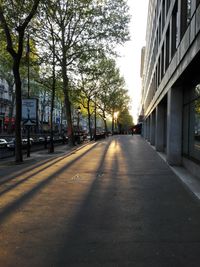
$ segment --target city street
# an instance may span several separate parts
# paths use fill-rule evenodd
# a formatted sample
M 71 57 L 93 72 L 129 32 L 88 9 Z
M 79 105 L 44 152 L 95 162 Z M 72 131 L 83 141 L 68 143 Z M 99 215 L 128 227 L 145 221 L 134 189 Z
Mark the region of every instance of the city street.
M 6 162 L 0 166 L 0 267 L 68 267 L 72 266 L 83 267 L 107 266 L 120 267 L 198 267 L 200 260 L 200 204 L 185 188 L 178 178 L 147 142 L 138 135 L 117 135 L 99 141 L 89 143 L 82 148 L 74 151 L 70 154 L 56 154 L 52 157 L 37 159 L 33 157 L 28 162 L 16 166 L 10 163 Z

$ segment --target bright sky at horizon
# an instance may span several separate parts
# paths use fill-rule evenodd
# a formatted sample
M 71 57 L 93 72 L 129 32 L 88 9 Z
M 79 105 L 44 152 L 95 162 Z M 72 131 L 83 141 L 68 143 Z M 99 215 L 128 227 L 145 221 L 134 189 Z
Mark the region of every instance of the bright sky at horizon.
M 125 46 L 119 48 L 121 56 L 117 61 L 117 65 L 119 66 L 122 76 L 124 76 L 126 83 L 127 89 L 129 90 L 129 94 L 132 100 L 131 104 L 132 108 L 130 112 L 133 117 L 135 123 L 137 123 L 138 114 L 141 96 L 141 85 L 140 70 L 141 50 L 143 46 L 145 46 L 146 25 L 147 21 L 148 0 L 142 0 L 138 1 L 134 0 L 126 0 L 130 8 L 130 13 L 132 17 L 130 24 L 130 30 L 131 40 L 123 45 Z

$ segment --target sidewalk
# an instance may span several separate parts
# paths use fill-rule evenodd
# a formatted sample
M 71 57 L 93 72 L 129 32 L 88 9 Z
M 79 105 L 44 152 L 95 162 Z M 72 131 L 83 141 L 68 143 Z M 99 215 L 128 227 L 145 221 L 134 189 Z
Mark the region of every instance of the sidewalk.
M 33 152 L 32 151 L 29 159 L 26 155 L 23 155 L 23 163 L 19 164 L 15 164 L 15 158 L 11 157 L 3 159 L 0 160 L 0 180 L 2 176 L 7 176 L 11 173 L 9 172 L 14 172 L 22 170 L 24 170 L 28 167 L 32 166 L 38 163 L 42 163 L 50 161 L 53 159 L 63 156 L 67 156 L 71 154 L 85 146 L 92 142 L 87 142 L 80 145 L 74 146 L 76 147 L 71 147 L 68 145 L 55 146 L 54 149 L 55 149 L 54 153 L 49 153 L 48 150 L 49 149 Z M 179 166 L 173 166 L 173 167 L 169 165 L 170 169 L 173 171 L 183 184 L 188 191 L 199 201 L 200 201 L 200 181 L 197 177 L 193 176 L 190 172 L 183 167 Z M 168 165 L 165 154 L 161 152 L 157 152 L 158 154 L 166 163 Z M 151 148 L 155 149 L 153 146 Z
M 200 199 L 200 181 L 197 177 L 193 176 L 190 172 L 183 167 L 181 166 L 170 166 L 169 164 L 170 169 L 174 172 L 183 184 L 188 191 L 199 201 Z M 166 155 L 163 153 L 159 152 L 158 155 L 168 164 L 166 160 Z
M 54 157 L 44 153 L 33 153 L 30 159 L 25 159 L 23 164 L 15 165 L 10 162 L 1 166 L 5 175 L 0 172 L 0 195 L 1 199 L 0 216 L 1 233 L 0 238 L 1 247 L 0 254 L 0 266 L 61 267 L 95 267 L 99 266 L 110 267 L 123 267 L 127 266 L 148 267 L 186 267 L 190 266 L 199 267 L 200 257 L 199 253 L 200 241 L 200 214 L 199 203 L 185 190 L 180 181 L 170 168 L 150 145 L 139 136 L 130 136 L 120 135 L 96 142 L 92 142 L 83 148 L 77 147 L 73 150 L 65 151 L 66 147 L 56 151 Z

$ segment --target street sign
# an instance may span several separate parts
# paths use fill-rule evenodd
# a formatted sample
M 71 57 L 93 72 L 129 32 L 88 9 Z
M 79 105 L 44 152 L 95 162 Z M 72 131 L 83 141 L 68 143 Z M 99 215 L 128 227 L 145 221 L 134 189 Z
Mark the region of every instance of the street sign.
M 32 126 L 37 124 L 37 99 L 31 98 L 27 98 L 29 99 L 22 99 L 22 120 L 24 125 L 27 126 Z
M 36 124 L 36 122 L 29 119 L 29 120 L 24 121 L 23 124 L 25 126 L 35 126 Z
M 56 123 L 58 123 L 59 125 L 60 121 L 60 117 L 56 117 Z

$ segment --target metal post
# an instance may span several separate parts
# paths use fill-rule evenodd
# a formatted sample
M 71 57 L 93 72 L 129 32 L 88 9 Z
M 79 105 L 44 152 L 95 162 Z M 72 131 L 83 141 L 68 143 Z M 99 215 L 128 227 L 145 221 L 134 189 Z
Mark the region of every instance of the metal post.
M 28 90 L 27 95 L 28 93 L 28 98 L 30 98 L 30 59 L 29 55 L 30 49 L 29 36 L 28 34 L 27 45 L 27 59 L 28 75 L 27 74 L 28 82 Z M 26 126 L 28 127 L 27 130 L 27 157 L 30 157 L 30 126 Z

